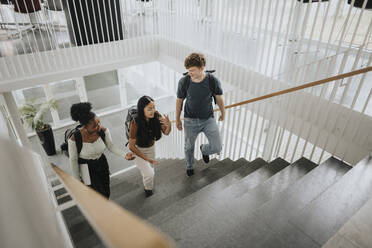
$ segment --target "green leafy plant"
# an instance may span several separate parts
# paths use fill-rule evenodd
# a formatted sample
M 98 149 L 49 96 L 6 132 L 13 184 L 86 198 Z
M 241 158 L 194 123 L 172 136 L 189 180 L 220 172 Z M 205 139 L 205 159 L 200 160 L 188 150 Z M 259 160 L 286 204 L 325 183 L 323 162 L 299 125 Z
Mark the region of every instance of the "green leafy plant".
M 26 124 L 28 126 L 32 128 L 32 130 L 41 131 L 49 127 L 49 125 L 45 123 L 44 122 L 44 115 L 48 110 L 57 109 L 57 104 L 55 100 L 50 100 L 44 103 L 38 108 L 32 103 L 27 103 L 21 107 L 19 109 L 22 118 Z

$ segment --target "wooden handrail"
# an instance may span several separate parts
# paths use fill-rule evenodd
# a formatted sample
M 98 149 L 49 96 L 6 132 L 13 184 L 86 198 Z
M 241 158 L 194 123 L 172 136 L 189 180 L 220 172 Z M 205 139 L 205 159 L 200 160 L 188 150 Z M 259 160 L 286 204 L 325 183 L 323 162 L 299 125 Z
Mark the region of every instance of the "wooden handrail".
M 233 104 L 225 106 L 225 109 L 233 108 L 239 106 L 258 101 L 270 98 L 300 90 L 331 82 L 332 81 L 338 80 L 346 78 L 371 71 L 372 70 L 372 66 L 370 66 L 365 68 L 341 74 L 331 77 L 315 81 L 298 86 L 279 91 L 265 95 L 247 100 Z M 214 109 L 214 112 L 220 111 L 220 109 Z M 174 119 L 172 122 L 176 122 Z
M 72 176 L 62 170 L 52 163 L 51 166 L 65 186 L 67 190 L 76 202 L 82 212 L 94 229 L 104 242 L 104 243 L 110 247 L 120 247 L 147 248 L 151 247 L 156 248 L 166 248 L 175 247 L 174 244 L 158 231 L 121 207 L 115 203 L 108 200 L 104 197 L 90 188 L 86 186 Z
M 308 88 L 323 84 L 333 81 L 342 79 L 371 71 L 372 70 L 372 66 L 365 68 L 338 75 L 324 79 L 319 80 L 308 83 L 298 86 L 279 91 L 251 99 L 233 104 L 226 106 L 225 109 L 227 109 L 239 106 L 258 101 L 289 93 L 307 88 Z M 219 111 L 219 109 L 215 109 L 214 112 Z

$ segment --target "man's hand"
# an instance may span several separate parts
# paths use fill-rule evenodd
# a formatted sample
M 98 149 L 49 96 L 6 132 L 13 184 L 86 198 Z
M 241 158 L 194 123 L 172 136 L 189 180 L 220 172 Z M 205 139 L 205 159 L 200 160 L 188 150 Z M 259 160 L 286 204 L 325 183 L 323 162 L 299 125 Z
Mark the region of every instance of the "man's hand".
M 134 160 L 136 157 L 134 153 L 130 152 L 128 152 L 127 154 L 126 152 L 125 159 L 128 160 Z
M 183 127 L 182 129 L 182 122 L 179 118 L 179 120 L 176 120 L 176 125 L 178 130 L 181 131 L 182 131 Z
M 219 116 L 219 121 L 224 121 L 225 117 L 225 113 L 221 113 L 220 118 Z

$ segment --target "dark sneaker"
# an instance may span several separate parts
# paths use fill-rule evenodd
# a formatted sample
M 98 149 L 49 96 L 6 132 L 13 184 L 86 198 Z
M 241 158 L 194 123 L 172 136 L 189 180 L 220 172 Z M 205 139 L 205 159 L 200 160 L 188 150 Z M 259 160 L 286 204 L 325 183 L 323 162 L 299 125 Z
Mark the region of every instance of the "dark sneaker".
M 202 145 L 200 145 L 200 149 L 202 154 L 203 160 L 205 163 L 209 163 L 210 159 L 209 160 L 209 155 L 204 155 L 202 152 Z
M 149 197 L 153 195 L 153 191 L 151 190 L 145 190 L 147 189 L 144 190 L 145 192 L 146 197 Z
M 194 169 L 187 169 L 186 172 L 187 176 L 190 177 L 193 175 L 194 175 Z

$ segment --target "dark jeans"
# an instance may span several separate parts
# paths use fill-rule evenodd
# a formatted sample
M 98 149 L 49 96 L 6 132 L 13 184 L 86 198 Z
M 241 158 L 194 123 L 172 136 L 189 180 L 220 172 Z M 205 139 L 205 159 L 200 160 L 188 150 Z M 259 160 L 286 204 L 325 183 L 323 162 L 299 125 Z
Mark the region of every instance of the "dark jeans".
M 102 155 L 99 159 L 93 160 L 87 160 L 79 158 L 79 164 L 82 164 L 87 163 L 88 165 L 89 172 L 91 183 L 90 187 L 103 195 L 107 198 L 109 198 L 110 194 L 110 174 L 107 160 L 104 154 L 102 154 Z

